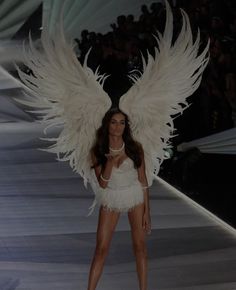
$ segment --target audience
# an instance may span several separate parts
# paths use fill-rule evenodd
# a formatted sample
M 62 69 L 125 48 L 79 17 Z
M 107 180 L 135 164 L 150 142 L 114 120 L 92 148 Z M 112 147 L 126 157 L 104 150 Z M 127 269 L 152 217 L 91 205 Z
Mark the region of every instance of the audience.
M 200 0 L 196 1 L 180 0 L 175 2 L 173 9 L 174 15 L 174 38 L 178 35 L 179 30 L 181 26 L 181 14 L 179 8 L 183 8 L 189 15 L 194 36 L 196 36 L 197 30 L 200 27 L 202 45 L 203 47 L 210 38 L 210 62 L 204 74 L 200 88 L 188 99 L 192 104 L 188 110 L 186 110 L 184 115 L 176 119 L 176 125 L 179 135 L 172 140 L 176 144 L 184 141 L 188 141 L 222 131 L 236 126 L 236 35 L 236 6 L 234 0 Z M 134 69 L 142 70 L 141 53 L 146 57 L 148 51 L 153 54 L 156 42 L 153 36 L 156 30 L 163 31 L 165 22 L 165 8 L 163 4 L 159 2 L 150 4 L 150 8 L 146 5 L 141 5 L 141 14 L 137 20 L 131 15 L 121 15 L 117 17 L 116 22 L 111 24 L 111 31 L 105 34 L 90 32 L 87 30 L 82 31 L 81 35 L 81 39 L 76 39 L 80 53 L 78 57 L 82 64 L 86 54 L 90 47 L 92 48 L 88 62 L 89 66 L 95 70 L 99 65 L 102 73 L 110 74 L 111 76 L 107 81 L 104 88 L 117 103 L 120 96 L 132 85 L 126 75 Z

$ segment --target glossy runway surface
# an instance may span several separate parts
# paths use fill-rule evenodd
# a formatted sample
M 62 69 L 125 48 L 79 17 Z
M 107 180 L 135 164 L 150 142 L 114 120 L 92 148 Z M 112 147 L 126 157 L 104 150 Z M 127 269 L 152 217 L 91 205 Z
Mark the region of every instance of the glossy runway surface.
M 56 162 L 53 155 L 34 149 L 37 142 L 30 140 L 24 142 L 19 138 L 21 132 L 19 127 L 15 128 L 12 122 L 12 130 L 0 130 L 2 148 L 0 152 L 0 290 L 86 290 L 87 278 L 95 243 L 98 208 L 92 216 L 87 217 L 88 209 L 92 202 L 93 194 L 84 188 L 82 180 L 72 172 L 67 163 Z M 149 290 L 171 289 L 176 290 L 236 290 L 236 235 L 229 229 L 225 229 L 222 223 L 190 202 L 186 197 L 160 180 L 155 182 L 150 191 L 150 199 L 153 229 L 151 235 L 147 239 L 149 262 Z M 134 257 L 132 251 L 131 240 L 127 215 L 123 214 L 120 219 L 114 235 L 104 271 L 97 290 L 138 290 Z M 7 146 L 8 140 L 13 146 Z M 21 133 L 28 135 L 26 131 Z

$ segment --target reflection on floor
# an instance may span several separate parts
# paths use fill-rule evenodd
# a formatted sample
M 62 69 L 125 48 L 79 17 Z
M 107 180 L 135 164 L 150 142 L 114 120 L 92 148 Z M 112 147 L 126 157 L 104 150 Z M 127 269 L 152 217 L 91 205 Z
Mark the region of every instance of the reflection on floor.
M 87 217 L 88 209 L 92 202 L 93 195 L 89 189 L 85 189 L 81 179 L 73 173 L 66 163 L 55 162 L 53 155 L 28 147 L 23 149 L 19 147 L 8 149 L 2 149 L 0 155 L 0 290 L 86 290 L 88 271 L 94 248 L 98 208 L 92 216 Z M 236 289 L 236 235 L 230 227 L 226 228 L 223 222 L 216 219 L 161 180 L 154 182 L 150 195 L 153 230 L 147 241 L 149 260 L 149 290 L 171 289 L 176 290 L 231 290 Z M 129 227 L 127 217 L 124 213 L 120 219 L 114 236 L 101 280 L 97 289 L 102 290 L 114 289 L 137 290 L 138 286 L 136 275 L 134 257 L 132 251 Z

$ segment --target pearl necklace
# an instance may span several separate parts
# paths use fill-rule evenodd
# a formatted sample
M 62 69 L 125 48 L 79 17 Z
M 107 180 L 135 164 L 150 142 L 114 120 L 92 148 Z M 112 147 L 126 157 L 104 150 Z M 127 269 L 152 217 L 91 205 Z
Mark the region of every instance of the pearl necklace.
M 117 149 L 114 149 L 110 147 L 109 146 L 109 150 L 112 152 L 117 152 L 115 153 L 120 152 L 124 149 L 125 145 L 124 141 L 121 147 Z

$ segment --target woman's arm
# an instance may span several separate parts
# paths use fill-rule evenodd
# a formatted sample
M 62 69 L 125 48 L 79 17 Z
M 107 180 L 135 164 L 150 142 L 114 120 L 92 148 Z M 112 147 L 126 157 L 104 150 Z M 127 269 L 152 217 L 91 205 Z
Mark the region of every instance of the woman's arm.
M 144 153 L 142 149 L 142 152 L 141 157 L 142 161 L 141 165 L 138 169 L 138 178 L 143 187 L 144 199 L 144 208 L 143 223 L 143 227 L 148 234 L 150 234 L 151 230 L 151 220 L 150 213 L 149 196 L 149 192 L 147 179 L 145 169 L 145 164 Z
M 142 185 L 144 193 L 144 199 L 145 207 L 145 211 L 149 211 L 150 210 L 149 201 L 149 195 L 148 184 L 146 175 L 145 166 L 144 154 L 142 150 L 141 158 L 142 162 L 141 161 L 141 165 L 138 169 L 138 177 L 139 181 Z
M 114 165 L 117 160 L 118 157 L 114 157 L 110 155 L 107 155 L 107 161 L 103 170 L 99 164 L 99 166 L 95 166 L 95 168 L 94 168 L 97 179 L 100 186 L 100 187 L 105 188 L 106 188 L 110 180 L 112 169 Z M 93 164 L 96 164 L 96 157 L 94 156 L 92 156 L 92 160 Z

